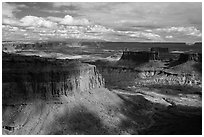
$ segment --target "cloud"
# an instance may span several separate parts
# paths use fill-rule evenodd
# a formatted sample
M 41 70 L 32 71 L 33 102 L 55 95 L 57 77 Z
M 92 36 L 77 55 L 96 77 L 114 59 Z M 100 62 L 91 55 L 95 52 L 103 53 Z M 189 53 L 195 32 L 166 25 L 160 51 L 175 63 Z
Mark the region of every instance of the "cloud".
M 62 13 L 62 11 L 58 10 L 50 10 L 46 9 L 42 9 L 39 11 L 50 13 Z
M 14 6 L 10 5 L 6 3 L 2 3 L 2 16 L 9 17 L 13 17 L 14 15 L 13 14 L 13 10 L 14 12 L 17 8 Z
M 27 8 L 27 6 L 23 4 L 19 4 L 17 5 L 13 3 L 9 3 L 3 2 L 2 5 L 2 24 L 12 25 L 15 26 L 19 26 L 20 24 L 19 20 L 15 17 L 15 13 L 22 11 L 18 8 Z
M 59 7 L 66 6 L 70 6 L 71 4 L 72 3 L 64 2 L 56 2 L 52 3 L 53 5 L 53 7 Z
M 63 18 L 50 16 L 46 18 L 51 21 L 55 22 L 59 23 L 58 22 L 62 21 Z
M 19 24 L 18 20 L 15 18 L 14 13 L 20 11 L 18 8 L 19 7 L 13 4 L 9 4 L 5 2 L 3 2 L 2 5 L 2 24 L 5 25 L 9 25 L 18 26 Z
M 165 36 L 165 38 L 170 39 L 172 39 L 174 37 L 170 35 L 169 36 Z
M 13 15 L 17 12 L 20 12 L 21 11 L 20 8 L 27 8 L 27 6 L 23 4 L 19 4 L 17 5 L 13 3 L 9 3 L 3 2 L 2 5 L 2 16 L 5 17 L 10 18 L 14 18 L 15 16 Z
M 148 39 L 156 41 L 162 41 L 162 39 L 160 35 L 152 33 L 149 33 L 141 32 L 140 36 L 142 37 L 146 37 Z
M 24 17 L 19 21 L 23 23 L 20 25 L 24 26 L 28 26 L 43 27 L 48 27 L 46 28 L 56 27 L 57 25 L 58 24 L 53 22 L 43 19 L 45 18 L 33 16 L 26 16 Z
M 201 31 L 196 28 L 192 26 L 193 27 L 173 27 L 159 28 L 155 30 L 157 31 L 161 31 L 171 33 L 181 33 L 185 35 L 188 35 L 198 37 L 202 37 L 202 35 Z
M 18 31 L 20 29 L 17 27 L 13 27 L 8 31 Z
M 15 5 L 10 4 L 3 2 L 2 5 L 2 16 L 5 17 L 10 17 L 8 18 L 14 17 L 13 13 L 17 11 L 18 11 L 18 7 Z
M 3 31 L 2 35 L 2 39 L 5 40 L 25 40 L 25 33 L 26 35 L 25 31 L 27 31 L 21 28 L 8 25 L 2 25 L 2 31 Z
M 16 31 L 20 29 L 18 27 L 14 27 L 9 25 L 2 25 L 2 29 L 8 31 Z
M 2 24 L 7 25 L 19 26 L 20 24 L 20 23 L 17 19 L 9 18 L 2 18 Z
M 51 16 L 46 18 L 52 21 L 56 22 L 63 25 L 90 25 L 91 23 L 88 19 L 82 18 L 73 18 L 72 16 L 68 15 L 67 15 L 63 18 L 57 17 L 53 17 Z
M 110 28 L 107 28 L 103 26 L 99 25 L 91 25 L 93 26 L 88 26 L 87 28 L 87 32 L 96 32 L 101 33 L 110 32 L 114 32 L 114 30 Z
M 75 19 L 71 16 L 70 15 L 66 15 L 60 23 L 60 24 L 67 25 L 89 25 L 90 24 L 89 20 L 85 19 L 86 18 L 79 19 Z
M 9 25 L 13 27 L 9 29 L 3 29 L 4 36 L 13 36 L 22 35 L 32 39 L 32 37 L 37 38 L 88 38 L 104 39 L 121 41 L 125 40 L 136 41 L 166 41 L 164 40 L 173 41 L 199 41 L 202 37 L 202 33 L 200 25 L 201 21 L 201 3 L 195 3 L 190 4 L 186 3 L 172 3 L 74 3 L 60 3 L 35 3 L 35 5 L 26 3 L 26 6 L 21 3 L 3 3 L 2 22 L 4 26 Z M 30 9 L 23 10 L 27 5 Z M 28 14 L 32 14 L 29 16 L 24 16 Z M 22 12 L 29 11 L 26 13 Z
M 124 34 L 122 35 L 128 36 L 134 38 L 139 38 L 146 39 L 154 41 L 162 41 L 163 40 L 161 36 L 157 34 L 143 31 L 117 31 L 118 34 Z
M 122 26 L 143 25 L 150 25 L 161 26 L 184 25 L 198 25 L 198 26 L 202 24 L 202 3 L 200 2 L 191 3 L 185 2 L 180 3 L 178 2 L 141 2 L 124 2 L 120 3 L 120 2 L 115 3 L 115 2 L 100 3 L 96 2 L 89 3 L 81 2 L 83 3 L 73 2 L 74 3 L 65 2 L 61 3 L 57 2 L 58 3 L 53 3 L 53 7 L 61 9 L 65 8 L 70 9 L 77 12 L 79 15 L 94 21 L 98 23 L 102 23 L 102 25 L 109 25 L 113 27 Z

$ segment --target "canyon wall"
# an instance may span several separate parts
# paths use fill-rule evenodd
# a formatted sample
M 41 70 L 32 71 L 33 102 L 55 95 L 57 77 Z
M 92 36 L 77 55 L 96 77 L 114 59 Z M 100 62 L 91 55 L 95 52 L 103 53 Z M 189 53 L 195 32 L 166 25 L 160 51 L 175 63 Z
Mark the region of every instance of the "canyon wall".
M 189 61 L 193 60 L 194 61 L 198 62 L 202 62 L 202 54 L 200 53 L 193 53 L 189 52 L 177 54 L 173 54 L 168 52 L 168 48 L 164 48 L 156 47 L 155 48 L 151 48 L 151 51 L 123 51 L 123 53 L 120 60 L 127 61 L 132 61 L 136 63 L 142 63 L 149 62 L 151 60 L 173 60 L 174 58 L 175 62 L 173 63 L 180 64 Z
M 184 53 L 180 54 L 178 61 L 179 62 L 181 63 L 186 62 L 190 60 L 192 60 L 198 62 L 202 62 L 202 54 L 198 53 Z
M 184 86 L 188 86 L 201 88 L 202 86 L 202 80 L 196 76 L 193 72 L 192 74 L 186 73 L 182 73 L 170 72 L 167 70 L 158 70 L 160 69 L 154 70 L 143 70 L 135 69 L 120 67 L 98 67 L 99 70 L 103 77 L 105 78 L 106 86 L 119 87 L 124 87 L 122 88 L 133 85 L 131 86 L 158 85 L 170 85 L 175 86 L 173 85 Z
M 149 62 L 151 60 L 169 60 L 175 58 L 175 55 L 172 54 L 168 52 L 168 48 L 161 48 L 161 52 L 159 47 L 158 49 L 156 48 L 152 48 L 151 51 L 123 51 L 123 54 L 120 60 L 127 61 L 132 61 L 136 63 L 142 63 Z
M 151 53 L 143 51 L 139 52 L 127 51 L 123 51 L 123 55 L 122 55 L 120 60 L 131 61 L 138 62 L 139 63 L 148 62 L 150 59 Z
M 171 73 L 164 71 L 145 71 L 140 73 L 139 74 L 141 79 L 136 82 L 137 85 L 152 85 L 156 84 L 163 85 L 174 85 L 185 86 L 202 87 L 202 83 L 201 80 L 196 77 L 195 74 L 191 74 L 183 73 L 180 74 L 176 73 Z
M 104 87 L 104 80 L 97 70 L 96 66 L 87 64 L 74 60 L 62 60 L 41 58 L 36 56 L 30 56 L 12 55 L 3 53 L 2 74 L 2 89 L 3 103 L 13 102 L 14 101 L 20 102 L 28 101 L 35 98 L 45 99 L 49 99 L 54 97 L 58 97 L 62 95 L 67 96 L 71 95 L 75 92 L 82 92 L 96 88 Z

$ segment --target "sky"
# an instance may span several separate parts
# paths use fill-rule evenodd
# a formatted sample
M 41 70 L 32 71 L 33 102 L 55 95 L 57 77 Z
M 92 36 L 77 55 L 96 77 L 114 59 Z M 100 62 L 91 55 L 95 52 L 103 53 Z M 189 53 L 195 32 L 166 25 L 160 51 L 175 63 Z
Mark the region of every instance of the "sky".
M 2 2 L 2 39 L 15 41 L 20 40 L 49 40 L 72 39 L 102 40 L 107 41 L 130 42 L 140 42 L 144 41 L 153 42 L 182 42 L 193 43 L 198 41 L 202 41 L 202 3 L 200 2 L 181 3 L 175 2 L 165 2 L 161 3 L 157 2 L 153 3 L 149 2 L 131 2 L 127 3 L 123 2 L 108 2 L 104 3 L 100 2 L 26 2 Z

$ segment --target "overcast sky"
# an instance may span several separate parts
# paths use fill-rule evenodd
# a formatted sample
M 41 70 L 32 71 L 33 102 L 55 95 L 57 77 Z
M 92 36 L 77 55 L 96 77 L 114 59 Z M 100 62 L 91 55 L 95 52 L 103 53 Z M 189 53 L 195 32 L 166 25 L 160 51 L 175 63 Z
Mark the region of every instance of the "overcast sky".
M 68 38 L 77 39 L 90 39 L 112 41 L 161 41 L 184 42 L 193 42 L 202 40 L 202 3 L 149 3 L 141 3 L 137 2 L 133 3 L 90 3 L 47 3 L 27 2 L 29 3 L 2 3 L 2 22 L 3 40 L 35 40 L 64 39 Z

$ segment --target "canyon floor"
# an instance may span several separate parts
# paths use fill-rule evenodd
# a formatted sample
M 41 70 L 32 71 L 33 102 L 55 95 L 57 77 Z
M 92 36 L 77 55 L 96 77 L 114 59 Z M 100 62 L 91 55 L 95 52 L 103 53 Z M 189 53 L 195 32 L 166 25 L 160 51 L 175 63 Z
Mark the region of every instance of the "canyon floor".
M 202 134 L 202 120 L 200 99 L 199 103 L 194 97 L 191 101 L 189 98 L 183 98 L 187 100 L 178 105 L 176 105 L 162 98 L 160 99 L 155 96 L 141 94 L 136 92 L 134 93 L 125 91 L 117 90 L 110 91 L 104 88 L 100 89 L 95 89 L 85 93 L 80 94 L 76 94 L 71 97 L 63 97 L 59 98 L 55 101 L 49 101 L 37 100 L 31 103 L 7 105 L 3 106 L 3 125 L 7 125 L 14 128 L 9 130 L 5 127 L 3 129 L 3 134 L 75 134 L 73 135 L 82 134 L 88 135 L 111 134 L 147 134 L 151 135 L 156 134 L 168 134 L 166 135 L 177 134 Z M 185 105 L 190 102 L 190 105 Z
M 105 81 L 105 86 L 101 87 L 97 87 L 81 92 L 77 90 L 70 95 L 61 94 L 50 99 L 34 98 L 21 103 L 17 102 L 7 103 L 3 97 L 2 118 L 2 130 L 3 134 L 30 134 L 34 135 L 39 134 L 62 134 L 79 135 L 83 134 L 88 135 L 134 135 L 138 134 L 145 135 L 187 135 L 194 134 L 198 135 L 202 134 L 202 102 L 201 71 L 192 67 L 195 65 L 202 65 L 195 62 L 187 62 L 188 68 L 189 69 L 182 73 L 180 69 L 176 68 L 161 69 L 165 63 L 158 62 L 148 63 L 133 69 L 128 67 L 124 68 L 124 64 L 119 64 L 112 62 L 108 66 L 95 62 L 90 64 L 94 64 Z M 93 77 L 84 80 L 87 80 L 93 83 Z M 82 77 L 86 77 L 86 73 L 81 73 L 82 69 L 79 74 L 83 74 Z M 155 63 L 157 66 L 157 70 L 153 70 L 149 68 L 155 68 Z M 180 68 L 184 66 L 176 66 Z M 11 95 L 6 95 L 4 96 L 8 97 Z M 93 71 L 93 76 L 96 75 Z M 27 73 L 30 75 L 31 71 Z M 97 74 L 97 79 L 99 79 Z M 187 76 L 191 74 L 192 76 Z

